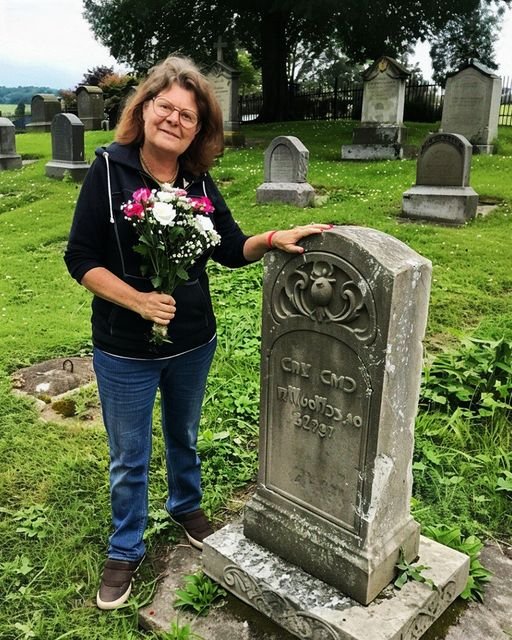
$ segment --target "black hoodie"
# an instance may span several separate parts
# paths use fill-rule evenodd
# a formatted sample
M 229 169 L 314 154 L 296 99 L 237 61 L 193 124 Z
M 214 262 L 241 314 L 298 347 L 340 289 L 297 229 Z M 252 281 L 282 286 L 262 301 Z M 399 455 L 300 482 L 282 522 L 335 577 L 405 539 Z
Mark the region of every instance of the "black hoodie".
M 93 344 L 104 351 L 117 355 L 140 358 L 155 358 L 175 355 L 206 343 L 215 335 L 216 326 L 205 268 L 210 257 L 224 266 L 234 268 L 250 264 L 243 256 L 243 245 L 248 237 L 240 229 L 209 174 L 205 173 L 198 177 L 181 171 L 175 184 L 186 189 L 190 196 L 208 196 L 215 208 L 210 218 L 221 237 L 221 243 L 198 259 L 190 269 L 188 282 L 178 287 L 173 294 L 176 301 L 176 315 L 168 327 L 169 342 L 156 346 L 149 341 L 152 323 L 134 312 L 95 296 L 92 302 L 92 324 Z M 153 290 L 150 280 L 140 274 L 140 255 L 133 251 L 137 238 L 133 225 L 125 219 L 120 207 L 131 198 L 134 191 L 142 187 L 158 188 L 158 184 L 141 168 L 138 146 L 113 143 L 107 148 L 99 148 L 85 179 L 79 196 L 64 258 L 70 274 L 79 282 L 91 268 L 104 267 L 138 290 L 148 292 Z

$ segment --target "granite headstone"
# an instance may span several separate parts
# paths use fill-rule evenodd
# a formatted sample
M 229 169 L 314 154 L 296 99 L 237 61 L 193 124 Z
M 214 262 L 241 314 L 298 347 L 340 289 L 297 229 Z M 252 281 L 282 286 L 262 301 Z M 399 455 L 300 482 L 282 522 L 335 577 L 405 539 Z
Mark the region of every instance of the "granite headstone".
M 56 114 L 52 123 L 51 133 L 52 145 L 52 160 L 45 165 L 45 172 L 48 177 L 59 179 L 63 179 L 65 175 L 69 175 L 74 181 L 82 181 L 90 165 L 84 160 L 84 125 L 76 115 L 68 113 Z
M 104 97 L 102 89 L 98 86 L 82 85 L 77 88 L 76 92 L 78 116 L 83 123 L 85 130 L 101 130 L 104 117 Z
M 34 132 L 50 132 L 53 119 L 55 115 L 61 112 L 61 104 L 58 98 L 53 94 L 37 94 L 32 97 L 31 104 L 31 122 L 27 126 L 27 130 Z
M 418 156 L 417 165 L 416 185 L 403 194 L 402 212 L 405 217 L 423 219 L 450 224 L 463 224 L 475 216 L 478 202 L 478 195 L 469 185 L 472 154 L 472 146 L 464 136 L 457 134 L 437 133 L 429 136 L 423 143 Z
M 307 181 L 307 176 L 309 161 L 309 151 L 298 138 L 291 136 L 277 136 L 267 148 L 264 155 L 264 183 L 257 188 L 256 199 L 258 203 L 280 202 L 305 208 L 313 202 L 315 194 L 313 187 Z
M 239 109 L 239 83 L 240 73 L 224 62 L 222 49 L 226 46 L 219 37 L 216 45 L 217 49 L 217 61 L 209 68 L 208 77 L 220 106 L 223 116 L 224 138 L 224 142 L 226 146 L 241 147 L 245 145 L 245 137 L 241 131 Z
M 392 159 L 401 158 L 403 154 L 402 145 L 405 141 L 407 132 L 403 122 L 403 117 L 405 97 L 405 85 L 410 73 L 405 67 L 392 58 L 383 56 L 366 69 L 363 75 L 363 100 L 361 124 L 353 130 L 353 140 L 352 145 L 342 145 L 342 159 L 353 160 Z
M 447 133 L 455 133 L 463 135 L 473 146 L 474 152 L 488 154 L 493 152 L 493 143 L 498 137 L 498 125 L 501 97 L 501 78 L 477 61 L 472 60 L 460 67 L 458 71 L 448 75 L 446 86 L 440 131 Z
M 16 153 L 15 126 L 8 118 L 0 117 L 0 170 L 11 169 L 16 169 L 22 167 L 22 156 Z
M 450 569 L 438 585 L 437 595 L 428 587 L 419 602 L 388 595 L 373 606 L 373 600 L 392 581 L 401 551 L 409 563 L 422 556 L 432 561 L 427 542 L 420 543 L 419 527 L 410 514 L 414 428 L 422 364 L 422 342 L 426 324 L 431 271 L 430 262 L 396 239 L 373 229 L 345 226 L 305 239 L 302 256 L 272 251 L 265 258 L 261 369 L 260 464 L 258 488 L 245 509 L 243 525 L 229 525 L 204 540 L 203 570 L 229 590 L 298 637 L 355 640 L 371 638 L 413 638 L 406 631 L 425 623 L 421 608 L 431 610 L 427 627 L 463 590 L 468 574 L 468 558 L 437 543 L 436 571 Z M 381 636 L 381 602 L 393 633 Z M 367 613 L 357 603 L 373 607 Z

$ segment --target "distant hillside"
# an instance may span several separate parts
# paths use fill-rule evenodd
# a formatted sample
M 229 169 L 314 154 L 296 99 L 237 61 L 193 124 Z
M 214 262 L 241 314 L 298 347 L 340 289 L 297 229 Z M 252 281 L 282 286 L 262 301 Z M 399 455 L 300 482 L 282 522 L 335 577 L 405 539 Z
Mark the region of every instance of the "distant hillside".
M 39 93 L 51 93 L 57 95 L 58 93 L 58 89 L 48 87 L 34 86 L 26 86 L 10 87 L 0 86 L 0 103 L 7 104 L 17 104 L 21 102 L 26 104 L 30 104 L 33 95 Z

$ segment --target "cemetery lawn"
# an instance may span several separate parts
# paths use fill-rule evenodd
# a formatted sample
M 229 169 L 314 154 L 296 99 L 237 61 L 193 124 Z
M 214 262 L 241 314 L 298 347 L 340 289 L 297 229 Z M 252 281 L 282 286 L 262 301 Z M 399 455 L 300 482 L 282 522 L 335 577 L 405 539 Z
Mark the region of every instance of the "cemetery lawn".
M 512 128 L 500 127 L 498 155 L 473 157 L 471 183 L 482 201 L 497 208 L 460 229 L 399 219 L 402 193 L 415 183 L 415 161 L 340 162 L 341 144 L 350 144 L 353 122 L 302 122 L 243 126 L 248 146 L 239 150 L 227 150 L 212 172 L 234 215 L 248 234 L 315 221 L 373 227 L 397 237 L 433 262 L 433 281 L 425 346 L 426 364 L 445 358 L 425 387 L 417 423 L 413 514 L 424 525 L 458 527 L 462 534 L 510 541 L 512 484 L 511 415 L 499 402 L 510 402 L 512 325 Z M 17 171 L 0 171 L 0 602 L 0 637 L 6 640 L 37 638 L 47 640 L 128 640 L 159 637 L 137 629 L 137 607 L 150 602 L 156 585 L 162 548 L 180 537 L 164 512 L 165 484 L 162 441 L 156 412 L 147 544 L 149 552 L 127 607 L 108 614 L 97 611 L 94 602 L 109 532 L 106 441 L 99 418 L 42 421 L 30 401 L 12 394 L 10 376 L 18 368 L 47 359 L 90 353 L 89 294 L 69 278 L 62 259 L 79 185 L 47 179 L 43 169 L 51 154 L 50 134 L 29 133 L 17 136 L 17 152 L 36 161 Z M 219 347 L 209 382 L 199 446 L 203 461 L 204 507 L 218 525 L 240 510 L 257 474 L 259 336 L 262 269 L 260 264 L 232 272 L 212 264 L 209 272 L 219 325 Z M 276 135 L 296 135 L 310 151 L 309 181 L 317 192 L 317 207 L 302 210 L 283 205 L 255 205 L 255 190 L 263 181 L 263 151 Z M 112 141 L 113 132 L 86 132 L 86 159 L 92 160 L 94 148 Z M 409 123 L 409 144 L 418 145 L 435 125 Z M 80 416 L 97 403 L 94 393 L 82 396 Z M 481 392 L 493 370 L 501 385 Z M 462 341 L 469 336 L 483 341 L 466 348 Z M 458 354 L 447 358 L 448 349 Z

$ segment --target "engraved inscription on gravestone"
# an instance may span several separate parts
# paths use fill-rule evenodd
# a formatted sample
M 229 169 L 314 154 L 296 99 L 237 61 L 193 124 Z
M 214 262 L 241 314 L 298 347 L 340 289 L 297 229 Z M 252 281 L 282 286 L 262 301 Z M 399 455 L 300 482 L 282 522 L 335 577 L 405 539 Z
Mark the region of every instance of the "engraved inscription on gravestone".
M 397 121 L 397 105 L 399 98 L 400 80 L 389 76 L 383 73 L 381 73 L 366 84 L 365 105 L 366 109 L 363 117 L 364 121 L 389 122 L 393 123 Z
M 482 107 L 487 102 L 486 91 L 486 82 L 485 78 L 479 76 L 477 72 L 473 70 L 469 70 L 458 79 L 454 79 L 453 83 L 456 85 L 449 91 L 446 97 L 445 107 L 448 114 L 453 114 L 453 120 L 445 118 L 443 129 L 450 132 L 450 126 L 451 122 L 456 121 L 456 129 L 452 132 L 458 132 L 470 139 L 474 137 L 477 132 L 482 131 L 486 125 L 485 116 Z
M 324 518 L 352 530 L 356 528 L 358 499 L 361 485 L 372 388 L 369 374 L 363 361 L 352 347 L 334 337 L 320 333 L 297 330 L 286 333 L 275 342 L 269 364 L 272 374 L 267 420 L 270 427 L 267 448 L 266 486 L 296 503 L 306 505 Z M 347 336 L 352 335 L 362 344 L 373 338 L 375 333 L 375 305 L 368 286 L 361 288 L 364 277 L 339 256 L 328 259 L 320 253 L 312 252 L 297 261 L 297 266 L 273 291 L 271 306 L 279 320 L 294 317 L 307 317 L 321 325 L 335 327 Z M 273 453 L 283 451 L 291 456 L 292 464 L 283 466 L 281 456 Z
M 210 75 L 210 81 L 214 89 L 214 91 L 221 108 L 225 122 L 232 120 L 231 105 L 231 79 L 219 72 L 214 74 Z
M 292 175 L 293 173 L 293 167 L 292 150 L 286 145 L 280 144 L 273 149 L 270 164 L 270 182 L 290 182 L 295 181 Z

